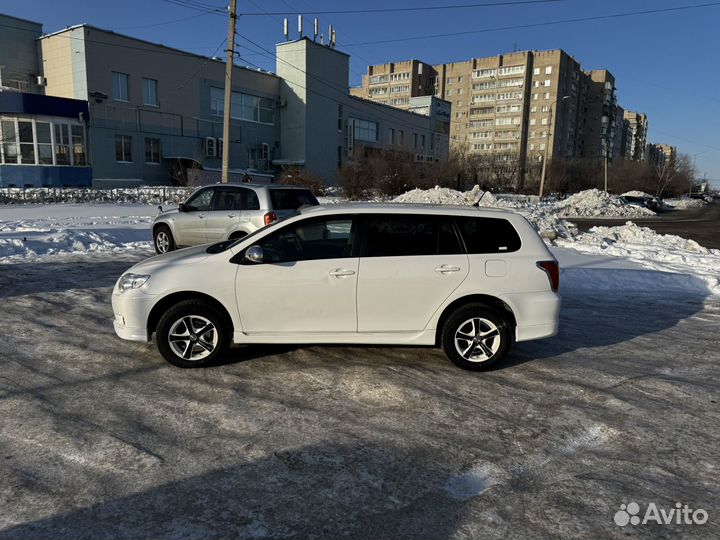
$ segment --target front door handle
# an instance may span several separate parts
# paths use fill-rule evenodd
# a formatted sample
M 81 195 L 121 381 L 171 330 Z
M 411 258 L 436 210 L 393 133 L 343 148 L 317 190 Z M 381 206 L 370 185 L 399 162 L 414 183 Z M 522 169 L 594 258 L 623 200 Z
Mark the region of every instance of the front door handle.
M 201 214 L 199 214 L 198 217 L 200 219 L 204 219 L 205 217 L 205 215 Z
M 457 266 L 452 266 L 445 264 L 435 267 L 435 272 L 442 274 L 452 273 L 457 272 L 461 270 L 461 268 Z
M 348 269 L 341 268 L 337 268 L 337 269 L 330 271 L 329 274 L 330 276 L 339 278 L 342 277 L 346 277 L 351 276 L 355 274 L 355 271 Z
M 228 214 L 227 217 L 230 218 L 235 218 L 236 216 L 236 214 Z

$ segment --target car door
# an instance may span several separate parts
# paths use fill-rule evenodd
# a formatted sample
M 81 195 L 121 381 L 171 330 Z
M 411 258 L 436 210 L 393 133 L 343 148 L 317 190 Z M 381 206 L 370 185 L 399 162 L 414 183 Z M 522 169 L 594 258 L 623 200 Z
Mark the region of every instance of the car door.
M 183 205 L 183 210 L 176 215 L 175 229 L 176 243 L 181 246 L 192 246 L 207 243 L 206 226 L 206 220 L 207 214 L 211 211 L 214 197 L 214 187 L 209 187 L 198 191 Z
M 309 218 L 289 224 L 252 244 L 263 248 L 264 263 L 241 262 L 236 276 L 236 298 L 244 332 L 248 334 L 304 334 L 353 333 L 357 331 L 356 294 L 359 260 L 354 252 L 357 221 L 351 216 L 324 216 L 316 218 Z
M 468 257 L 464 252 L 451 217 L 435 215 L 407 214 L 368 214 L 364 219 L 358 286 L 358 332 L 418 332 L 424 329 L 434 313 L 468 275 L 469 269 Z
M 216 192 L 213 205 L 213 210 L 207 214 L 206 219 L 207 242 L 215 242 L 225 240 L 235 231 L 251 232 L 256 228 L 251 222 L 252 215 L 257 214 L 260 207 L 258 198 L 254 190 L 235 186 L 219 186 L 215 188 Z

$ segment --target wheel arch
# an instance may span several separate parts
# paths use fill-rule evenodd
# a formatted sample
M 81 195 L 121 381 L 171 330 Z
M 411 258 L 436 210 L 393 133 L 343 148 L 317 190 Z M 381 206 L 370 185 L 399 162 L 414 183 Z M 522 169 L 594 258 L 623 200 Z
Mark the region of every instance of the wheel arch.
M 169 230 L 173 237 L 174 238 L 175 236 L 174 231 L 170 223 L 163 221 L 158 221 L 160 222 L 155 222 L 152 227 L 152 235 L 154 239 L 156 233 L 159 228 L 164 226 L 165 227 Z
M 153 307 L 148 315 L 147 326 L 148 339 L 150 339 L 155 332 L 158 324 L 164 313 L 172 306 L 187 300 L 200 300 L 206 303 L 218 311 L 224 318 L 231 335 L 234 330 L 234 326 L 232 318 L 226 307 L 219 301 L 210 295 L 196 291 L 180 291 L 169 294 L 158 301 Z
M 242 229 L 238 229 L 233 231 L 232 231 L 228 237 L 229 240 L 240 238 L 247 236 L 250 233 L 247 231 Z
M 505 318 L 505 319 L 511 326 L 513 334 L 517 325 L 517 321 L 514 313 L 511 307 L 501 299 L 491 295 L 479 294 L 474 294 L 462 297 L 455 300 L 445 307 L 440 316 L 437 323 L 435 333 L 435 343 L 437 347 L 440 343 L 441 339 L 442 329 L 447 319 L 454 311 L 463 306 L 470 304 L 478 303 L 483 304 L 496 311 Z

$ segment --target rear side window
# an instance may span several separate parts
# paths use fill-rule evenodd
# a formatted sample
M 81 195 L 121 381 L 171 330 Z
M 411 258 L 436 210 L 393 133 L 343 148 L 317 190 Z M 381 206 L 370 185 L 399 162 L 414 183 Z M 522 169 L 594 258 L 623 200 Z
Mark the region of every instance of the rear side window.
M 315 206 L 319 204 L 317 200 L 310 190 L 296 189 L 291 189 L 273 188 L 269 190 L 273 210 L 296 210 L 302 206 Z
M 456 222 L 469 254 L 496 253 L 514 252 L 520 249 L 521 241 L 517 232 L 508 220 L 499 218 L 471 217 L 456 217 Z
M 463 252 L 451 219 L 439 216 L 387 215 L 369 215 L 366 220 L 366 232 L 364 256 L 369 257 L 414 256 L 446 254 L 459 254 Z

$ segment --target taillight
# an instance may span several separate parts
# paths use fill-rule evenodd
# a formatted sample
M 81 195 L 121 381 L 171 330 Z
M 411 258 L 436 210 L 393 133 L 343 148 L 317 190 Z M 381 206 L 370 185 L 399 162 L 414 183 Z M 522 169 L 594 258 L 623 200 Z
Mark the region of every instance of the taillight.
M 559 266 L 556 260 L 551 260 L 549 261 L 540 261 L 536 263 L 538 267 L 545 271 L 547 275 L 550 282 L 551 287 L 553 291 L 557 291 L 559 287 Z
M 277 215 L 273 212 L 269 212 L 264 215 L 264 225 L 268 225 L 277 220 Z

